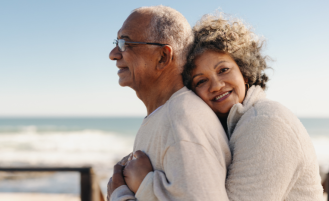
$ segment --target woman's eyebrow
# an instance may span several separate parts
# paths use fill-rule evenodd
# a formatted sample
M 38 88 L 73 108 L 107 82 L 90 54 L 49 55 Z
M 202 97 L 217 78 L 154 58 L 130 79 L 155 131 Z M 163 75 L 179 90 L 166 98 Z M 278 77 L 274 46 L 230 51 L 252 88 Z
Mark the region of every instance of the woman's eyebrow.
M 196 76 L 203 75 L 203 73 L 202 73 L 200 73 L 195 75 L 192 77 L 192 81 Z
M 217 63 L 214 67 L 215 70 L 221 63 L 228 62 L 224 60 L 225 61 L 221 61 Z

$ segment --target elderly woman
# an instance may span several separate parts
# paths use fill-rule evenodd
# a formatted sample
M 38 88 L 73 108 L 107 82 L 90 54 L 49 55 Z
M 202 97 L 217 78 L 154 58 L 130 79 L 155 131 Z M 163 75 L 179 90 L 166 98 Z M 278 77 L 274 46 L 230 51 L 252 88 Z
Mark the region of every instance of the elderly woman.
M 196 93 L 215 112 L 226 131 L 228 137 L 233 159 L 228 171 L 226 186 L 228 196 L 230 200 L 246 200 L 250 201 L 267 200 L 277 201 L 282 200 L 323 200 L 323 190 L 320 182 L 319 169 L 314 148 L 307 132 L 297 117 L 290 111 L 279 103 L 266 99 L 264 90 L 269 77 L 264 72 L 269 68 L 266 62 L 267 57 L 261 54 L 263 42 L 245 25 L 239 20 L 228 20 L 221 16 L 205 15 L 194 28 L 195 38 L 195 43 L 188 57 L 188 61 L 183 74 L 185 85 Z M 142 168 L 142 164 L 137 168 Z
M 263 42 L 245 25 L 239 20 L 227 20 L 220 16 L 205 15 L 194 28 L 195 38 L 194 46 L 188 58 L 188 63 L 185 68 L 183 75 L 186 86 L 191 89 L 211 107 L 218 117 L 226 131 L 228 137 L 233 159 L 228 171 L 226 186 L 228 195 L 231 200 L 323 200 L 323 191 L 320 181 L 318 164 L 312 143 L 307 132 L 297 117 L 290 111 L 279 103 L 266 99 L 264 91 L 268 78 L 264 71 L 268 68 L 266 61 L 267 57 L 261 54 Z

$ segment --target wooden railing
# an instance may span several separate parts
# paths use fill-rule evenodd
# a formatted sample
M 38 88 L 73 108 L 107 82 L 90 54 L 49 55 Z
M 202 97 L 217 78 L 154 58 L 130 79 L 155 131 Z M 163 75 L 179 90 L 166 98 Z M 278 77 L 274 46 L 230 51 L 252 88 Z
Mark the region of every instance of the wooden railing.
M 0 167 L 0 171 L 13 172 L 80 172 L 80 195 L 81 201 L 105 201 L 97 180 L 97 178 L 92 168 L 90 167 L 15 167 L 17 168 L 9 167 Z
M 325 193 L 327 193 L 327 201 L 329 201 L 329 173 L 327 173 L 325 181 L 322 183 L 323 188 Z

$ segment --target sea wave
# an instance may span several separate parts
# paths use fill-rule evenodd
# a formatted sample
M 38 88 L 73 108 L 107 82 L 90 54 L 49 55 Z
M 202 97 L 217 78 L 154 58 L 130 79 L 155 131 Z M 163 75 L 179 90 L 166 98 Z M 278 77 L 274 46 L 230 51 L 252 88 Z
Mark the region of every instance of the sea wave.
M 0 139 L 0 165 L 4 166 L 27 165 L 64 165 L 68 166 L 83 165 L 93 165 L 97 164 L 103 166 L 113 165 L 118 160 L 132 151 L 134 136 L 130 135 L 124 135 L 119 133 L 88 129 L 77 131 L 52 131 L 42 132 L 35 126 L 27 126 L 21 128 L 19 131 L 14 133 L 10 132 L 6 133 L 2 132 Z M 315 148 L 319 162 L 325 169 L 329 171 L 329 135 L 310 135 Z
M 113 167 L 113 164 L 132 151 L 134 136 L 127 136 L 112 132 L 107 132 L 96 130 L 87 130 L 63 132 L 46 132 L 48 133 L 37 132 L 34 127 L 29 127 L 23 131 L 15 133 L 2 133 L 0 140 L 0 165 L 3 166 L 82 166 L 93 166 L 97 168 L 106 167 Z
M 132 151 L 134 136 L 128 135 L 123 135 L 119 133 L 96 130 L 64 131 L 40 132 L 36 126 L 27 126 L 17 132 L 2 132 L 0 139 L 0 166 L 5 167 L 29 167 L 33 166 L 42 167 L 70 167 L 92 166 L 100 180 L 101 187 L 104 193 L 106 193 L 106 184 L 112 173 L 112 168 L 122 157 L 127 155 Z M 68 188 L 79 181 L 73 176 L 64 175 L 61 173 L 57 173 L 53 175 L 41 175 L 37 178 L 31 178 L 31 174 L 25 174 L 25 179 L 17 181 L 13 180 L 6 180 L 0 179 L 0 192 L 32 192 L 37 191 L 55 193 L 65 193 L 64 189 Z M 13 175 L 0 175 L 3 179 L 14 178 Z M 78 185 L 73 185 L 75 190 L 70 192 L 78 194 Z M 46 188 L 41 186 L 53 184 L 53 188 Z M 22 188 L 22 182 L 31 184 Z
M 320 167 L 321 172 L 326 173 L 328 173 L 329 171 L 329 136 L 323 136 L 317 135 L 319 136 L 313 136 L 311 137 L 316 153 Z

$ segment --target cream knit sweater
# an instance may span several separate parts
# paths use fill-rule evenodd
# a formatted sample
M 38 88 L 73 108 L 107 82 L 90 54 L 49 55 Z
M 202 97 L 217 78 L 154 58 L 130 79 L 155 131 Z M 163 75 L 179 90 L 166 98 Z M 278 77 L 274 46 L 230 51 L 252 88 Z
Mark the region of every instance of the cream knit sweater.
M 323 191 L 319 174 L 319 167 L 313 145 L 307 132 L 297 117 L 285 107 L 276 102 L 266 99 L 264 91 L 258 86 L 254 86 L 249 89 L 243 104 L 236 104 L 231 109 L 228 118 L 228 126 L 230 138 L 230 147 L 233 154 L 232 163 L 229 168 L 226 184 L 227 193 L 231 201 L 303 201 L 318 201 L 323 200 Z
M 243 104 L 237 104 L 232 107 L 228 117 L 228 124 L 230 140 L 230 146 L 233 156 L 233 160 L 230 166 L 226 183 L 227 195 L 231 201 L 319 201 L 323 199 L 323 190 L 320 183 L 319 168 L 312 143 L 305 129 L 297 117 L 280 104 L 266 99 L 264 91 L 259 87 L 252 86 L 249 90 Z M 204 106 L 189 92 L 184 88 L 178 92 L 152 117 L 144 121 L 137 135 L 134 150 L 141 149 L 148 153 L 156 171 L 147 175 L 136 195 L 139 200 L 227 200 L 226 193 L 223 189 L 221 184 L 225 170 L 221 164 L 228 163 L 229 159 L 222 130 L 219 125 L 220 132 L 212 130 L 212 126 L 218 127 L 218 118 L 214 120 L 213 113 L 209 112 L 209 108 Z M 111 200 L 125 200 L 136 199 L 131 191 L 125 186 L 120 186 L 112 195 Z M 197 150 L 204 150 L 193 146 L 186 146 L 183 151 L 175 147 L 179 141 L 179 148 L 183 148 L 185 143 L 192 145 L 202 144 L 214 153 L 218 151 L 220 157 L 211 157 L 202 151 L 207 156 L 204 160 Z M 166 127 L 167 131 L 163 132 L 163 124 L 171 124 Z M 165 152 L 165 156 L 161 156 L 168 147 L 170 156 Z M 214 161 L 218 161 L 217 168 L 212 166 Z M 219 137 L 213 136 L 211 132 L 215 132 Z M 177 137 L 173 133 L 174 129 L 178 133 Z M 146 132 L 151 127 L 153 132 Z M 209 163 L 209 168 L 203 166 Z M 208 141 L 212 138 L 218 140 Z M 209 178 L 209 183 L 204 180 Z M 217 183 L 212 179 L 218 179 Z M 181 119 L 183 114 L 185 120 Z
M 226 170 L 227 166 L 231 163 L 231 156 L 226 135 L 218 119 L 212 110 L 198 97 L 191 91 L 184 87 L 178 91 L 156 112 L 144 120 L 136 136 L 134 147 L 134 151 L 141 150 L 148 154 L 155 171 L 148 174 L 144 179 L 135 196 L 128 188 L 124 185 L 116 189 L 111 196 L 111 200 L 115 201 L 122 200 L 133 200 L 137 199 L 143 201 L 162 200 L 197 201 L 228 200 L 225 188 Z

